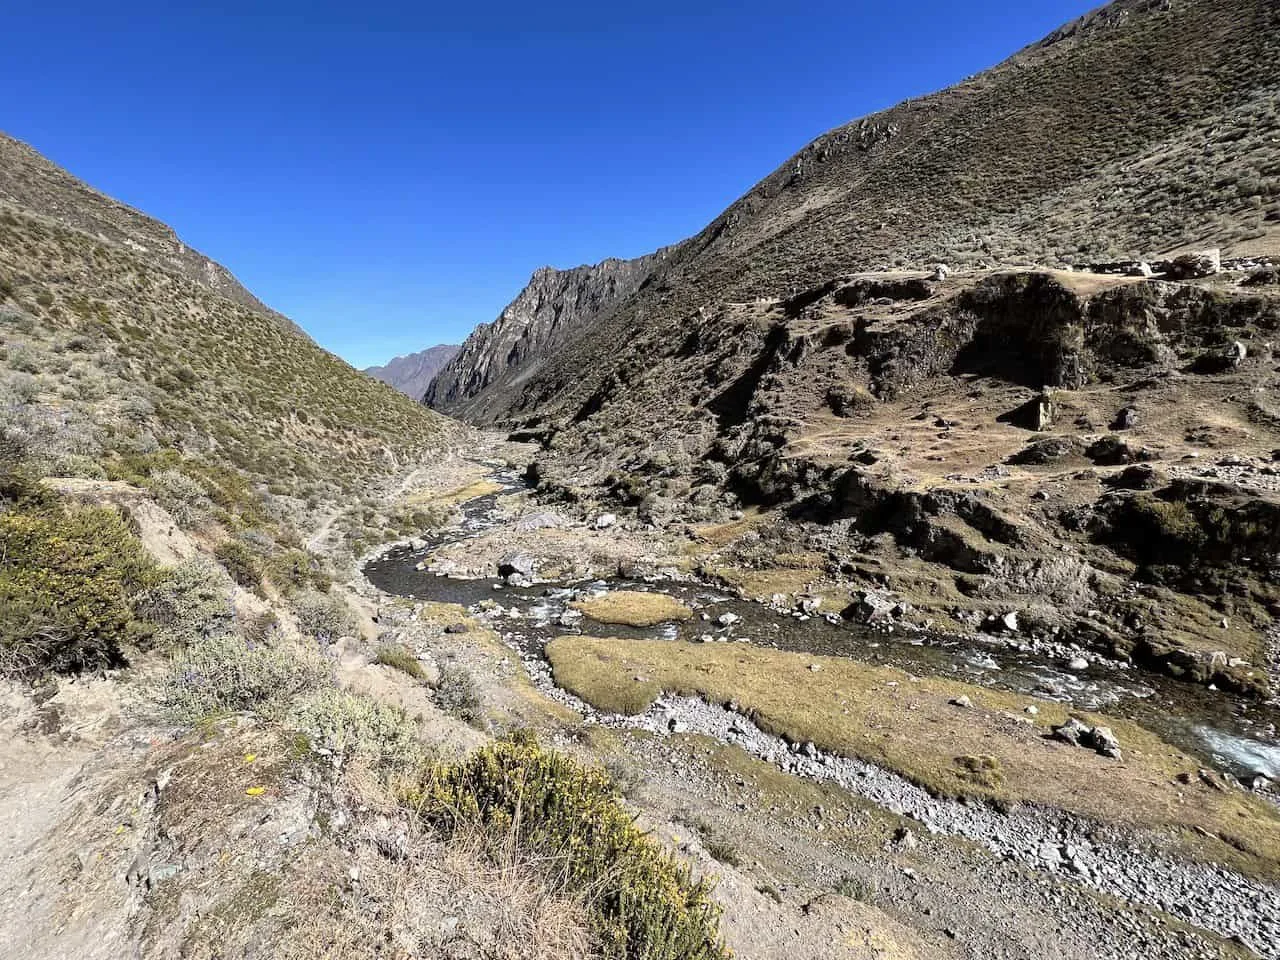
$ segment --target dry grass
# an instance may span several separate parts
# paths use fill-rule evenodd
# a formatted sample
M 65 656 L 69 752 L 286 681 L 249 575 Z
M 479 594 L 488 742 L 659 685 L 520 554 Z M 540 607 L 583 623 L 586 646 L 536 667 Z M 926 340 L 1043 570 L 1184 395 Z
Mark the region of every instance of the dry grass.
M 818 657 L 747 647 L 565 636 L 547 646 L 557 683 L 601 709 L 631 714 L 643 710 L 661 692 L 700 696 L 717 703 L 737 702 L 761 727 L 796 741 L 811 741 L 824 749 L 870 761 L 896 771 L 938 794 L 1051 805 L 1101 820 L 1150 827 L 1179 826 L 1205 830 L 1219 839 L 1212 844 L 1218 859 L 1245 859 L 1254 872 L 1280 874 L 1280 814 L 1259 800 L 1234 791 L 1216 792 L 1196 780 L 1197 762 L 1136 723 L 1084 713 L 1086 721 L 1111 725 L 1125 750 L 1123 763 L 1046 739 L 1050 727 L 1069 716 L 1064 706 L 952 681 L 913 677 L 899 670 L 835 658 Z M 947 701 L 964 694 L 975 704 L 971 710 L 954 706 Z M 1040 709 L 1034 718 L 1022 712 L 1031 703 Z M 1174 780 L 1182 773 L 1190 774 L 1190 786 Z
M 580 611 L 586 616 L 598 622 L 636 627 L 648 627 L 667 622 L 691 620 L 694 611 L 667 594 L 636 591 L 612 591 L 601 596 L 573 602 L 569 605 Z

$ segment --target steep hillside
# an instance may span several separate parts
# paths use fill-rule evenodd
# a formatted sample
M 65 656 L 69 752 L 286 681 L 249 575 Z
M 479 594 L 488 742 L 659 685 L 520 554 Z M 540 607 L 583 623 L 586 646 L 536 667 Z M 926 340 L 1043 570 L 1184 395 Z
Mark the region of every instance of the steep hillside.
M 421 400 L 433 378 L 460 349 L 458 345 L 438 345 L 415 353 L 394 358 L 384 365 L 365 368 L 363 372 L 393 387 L 416 401 Z
M 605 316 L 626 297 L 633 293 L 671 254 L 674 248 L 666 248 L 632 260 L 608 259 L 598 264 L 561 271 L 547 266 L 536 271 L 527 285 L 494 322 L 477 327 L 427 390 L 426 404 L 451 414 L 482 422 L 490 417 L 491 397 L 504 396 L 534 375 L 539 368 L 554 358 L 562 346 L 581 335 L 587 324 Z
M 827 594 L 855 619 L 878 618 L 892 606 L 914 627 L 969 635 L 1011 612 L 1029 642 L 1060 641 L 1206 683 L 1263 693 L 1280 674 L 1273 615 L 1280 601 L 1273 569 L 1280 489 L 1270 457 L 1280 446 L 1272 340 L 1280 326 L 1280 290 L 1264 256 L 1280 239 L 1280 7 L 1257 0 L 1112 3 L 961 85 L 840 128 L 814 142 L 671 255 L 626 300 L 588 320 L 527 376 L 482 390 L 463 413 L 504 423 L 545 447 L 533 474 L 544 494 L 659 526 L 730 521 L 743 510 L 764 510 L 705 570 L 753 596 L 769 596 L 775 583 Z M 1162 258 L 1201 244 L 1227 254 L 1188 264 Z
M 97 191 L 46 159 L 27 145 L 0 132 L 0 202 L 85 233 L 97 240 L 125 247 L 138 257 L 170 272 L 179 274 L 235 302 L 278 317 L 242 286 L 226 268 L 186 245 L 171 228 L 139 211 Z
M 253 299 L 220 267 L 190 251 L 166 227 L 89 189 L 24 146 L 4 140 L 6 154 L 20 161 L 0 172 L 0 438 L 8 466 L 19 460 L 38 475 L 124 478 L 137 482 L 184 471 L 187 496 L 208 503 L 234 485 L 243 508 L 261 500 L 296 532 L 304 532 L 345 503 L 419 462 L 425 452 L 446 446 L 456 429 L 450 422 L 356 371 Z M 221 472 L 220 488 L 209 471 Z
M 1152 257 L 1191 246 L 1220 246 L 1228 253 L 1277 251 L 1280 240 L 1280 161 L 1275 143 L 1280 117 L 1280 7 L 1268 0 L 1121 0 L 1071 24 L 992 69 L 946 90 L 846 124 L 821 136 L 760 182 L 698 235 L 674 249 L 635 294 L 578 326 L 582 332 L 518 382 L 494 384 L 459 413 L 509 421 L 533 414 L 548 419 L 574 415 L 618 366 L 617 348 L 642 330 L 675 340 L 700 327 L 699 309 L 806 290 L 842 273 L 947 263 L 961 270 L 1030 263 L 1060 266 L 1124 257 Z M 483 369 L 471 352 L 457 358 L 455 370 Z

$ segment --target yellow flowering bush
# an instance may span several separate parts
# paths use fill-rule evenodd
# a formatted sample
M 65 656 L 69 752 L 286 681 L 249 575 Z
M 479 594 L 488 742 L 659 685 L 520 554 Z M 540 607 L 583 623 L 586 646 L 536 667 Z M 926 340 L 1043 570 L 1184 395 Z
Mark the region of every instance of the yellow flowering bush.
M 540 746 L 530 735 L 521 735 L 485 746 L 460 762 L 436 764 L 420 785 L 403 797 L 427 821 L 447 834 L 477 830 L 498 849 L 513 847 L 541 867 L 555 887 L 585 899 L 601 956 L 623 960 L 724 960 L 731 955 L 718 938 L 719 908 L 710 897 L 710 887 L 648 837 L 628 814 L 607 774 Z

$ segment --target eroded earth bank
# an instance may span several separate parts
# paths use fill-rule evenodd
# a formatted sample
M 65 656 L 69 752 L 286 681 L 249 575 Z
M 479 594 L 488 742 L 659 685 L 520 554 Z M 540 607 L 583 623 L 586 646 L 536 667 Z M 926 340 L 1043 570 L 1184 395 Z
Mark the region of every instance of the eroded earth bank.
M 525 480 L 534 448 L 492 440 L 465 466 L 476 483 L 452 526 L 374 557 L 364 568 L 382 628 L 429 659 L 434 644 L 476 636 L 497 638 L 480 673 L 508 679 L 486 686 L 490 696 L 542 704 L 552 739 L 610 768 L 645 823 L 716 880 L 726 940 L 744 956 L 955 956 L 978 957 L 1278 956 L 1280 813 L 1271 783 L 1280 773 L 1273 704 L 1254 690 L 1225 690 L 1111 658 L 1008 617 L 991 617 L 966 634 L 875 614 L 865 590 L 823 580 L 813 559 L 774 552 L 768 569 L 740 564 L 743 550 L 757 549 L 779 518 L 755 510 L 715 523 L 661 523 L 534 495 Z

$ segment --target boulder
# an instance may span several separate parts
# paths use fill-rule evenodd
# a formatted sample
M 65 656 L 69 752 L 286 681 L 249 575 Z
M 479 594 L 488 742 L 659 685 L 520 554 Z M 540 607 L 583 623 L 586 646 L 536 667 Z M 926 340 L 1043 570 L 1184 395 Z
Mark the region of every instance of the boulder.
M 510 577 L 514 576 L 532 580 L 536 570 L 537 562 L 532 556 L 524 553 L 513 553 L 503 557 L 498 566 L 498 574 L 503 577 Z
M 930 279 L 934 281 L 942 281 L 948 278 L 951 271 L 950 267 L 944 263 L 939 263 L 934 266 Z
M 1131 277 L 1138 277 L 1149 278 L 1153 276 L 1154 272 L 1150 264 L 1144 261 L 1139 261 L 1132 264 L 1127 271 L 1127 275 Z
M 856 600 L 842 611 L 842 616 L 847 620 L 853 620 L 866 623 L 876 622 L 890 617 L 894 605 L 892 601 L 880 594 L 873 591 L 859 591 Z
M 1215 275 L 1221 271 L 1221 249 L 1213 248 L 1208 250 L 1189 253 L 1176 257 L 1166 265 L 1165 277 L 1172 280 L 1187 280 Z
M 1091 733 L 1091 728 L 1076 718 L 1072 717 L 1063 723 L 1052 728 L 1052 738 L 1076 746 L 1082 745 L 1083 739 Z
M 1094 749 L 1101 755 L 1116 759 L 1121 759 L 1121 755 L 1119 742 L 1111 729 L 1105 726 L 1098 726 L 1091 729 L 1088 736 L 1081 738 L 1081 743 Z
M 1140 490 L 1149 490 L 1154 489 L 1162 484 L 1163 480 L 1160 474 L 1149 464 L 1136 464 L 1127 467 L 1115 475 L 1105 478 L 1102 482 L 1111 487 L 1119 489 Z
M 1138 411 L 1136 407 L 1132 405 L 1127 405 L 1118 412 L 1113 425 L 1113 429 L 1121 430 L 1134 428 L 1138 424 L 1139 418 Z
M 1194 371 L 1200 373 L 1222 373 L 1238 367 L 1248 356 L 1248 348 L 1243 342 L 1236 340 L 1222 347 L 1217 348 L 1200 355 L 1193 364 Z
M 597 517 L 594 523 L 595 529 L 600 530 L 608 529 L 616 524 L 617 518 L 615 514 L 609 513 L 603 513 Z

